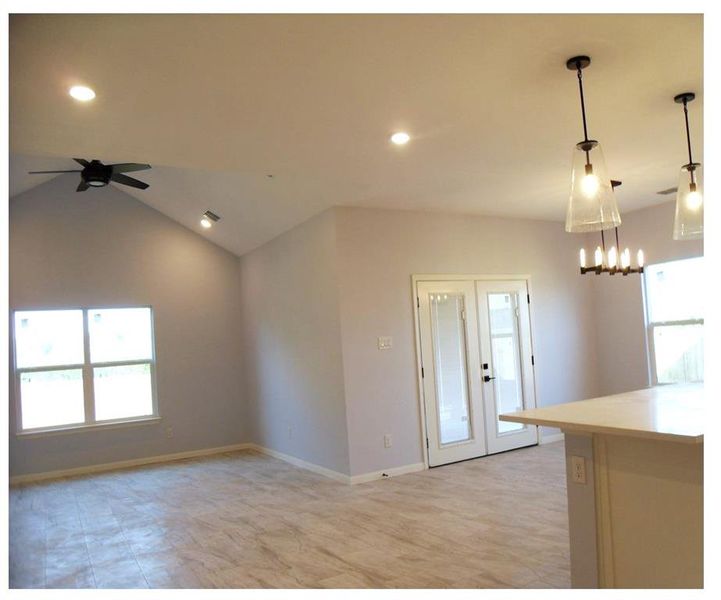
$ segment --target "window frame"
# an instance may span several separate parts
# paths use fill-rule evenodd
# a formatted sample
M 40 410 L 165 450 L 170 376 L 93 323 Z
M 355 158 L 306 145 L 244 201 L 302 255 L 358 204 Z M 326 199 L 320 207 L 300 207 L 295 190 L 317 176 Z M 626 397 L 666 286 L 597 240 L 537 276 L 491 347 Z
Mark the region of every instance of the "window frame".
M 14 406 L 16 425 L 15 434 L 19 436 L 72 432 L 102 428 L 113 428 L 136 424 L 160 421 L 160 416 L 157 389 L 154 311 L 152 305 L 96 305 L 94 306 L 76 306 L 20 308 L 10 310 L 10 329 L 12 341 L 12 360 L 14 380 Z M 47 312 L 50 311 L 82 311 L 83 331 L 83 363 L 57 365 L 34 367 L 18 367 L 15 328 L 15 314 L 19 312 Z M 81 422 L 34 428 L 23 428 L 22 417 L 21 379 L 22 373 L 57 371 L 62 370 L 82 370 L 83 398 L 85 420 Z M 90 356 L 90 339 L 88 313 L 94 310 L 134 309 L 144 308 L 150 311 L 151 357 L 147 359 L 126 360 L 92 363 Z M 150 368 L 151 384 L 152 414 L 140 416 L 98 421 L 95 418 L 94 368 L 133 365 L 148 364 Z
M 661 321 L 651 321 L 650 303 L 646 278 L 645 272 L 643 278 L 643 293 L 644 309 L 646 324 L 646 341 L 648 356 L 648 362 L 649 374 L 652 386 L 667 385 L 674 385 L 668 381 L 659 383 L 657 373 L 655 348 L 654 339 L 655 328 L 667 326 L 683 326 L 704 325 L 704 318 L 685 319 Z M 702 258 L 703 255 L 665 261 L 651 264 L 647 266 L 654 266 L 696 258 Z

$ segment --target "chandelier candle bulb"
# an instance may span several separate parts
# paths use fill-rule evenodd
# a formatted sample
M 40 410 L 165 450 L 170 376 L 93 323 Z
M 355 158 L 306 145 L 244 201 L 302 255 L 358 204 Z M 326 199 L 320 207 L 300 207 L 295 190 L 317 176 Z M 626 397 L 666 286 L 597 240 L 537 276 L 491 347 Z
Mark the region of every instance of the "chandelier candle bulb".
M 626 269 L 630 267 L 630 252 L 628 248 L 625 248 L 621 255 L 621 268 L 625 270 Z
M 581 248 L 580 251 L 579 255 L 580 265 L 581 269 L 586 267 L 586 256 L 585 249 Z
M 639 249 L 637 255 L 637 265 L 641 270 L 644 266 L 644 253 L 642 249 Z
M 617 264 L 617 251 L 615 246 L 612 246 L 610 250 L 608 252 L 608 266 L 613 269 L 616 268 Z
M 603 254 L 602 250 L 600 246 L 598 246 L 595 251 L 595 266 L 599 267 L 603 265 Z

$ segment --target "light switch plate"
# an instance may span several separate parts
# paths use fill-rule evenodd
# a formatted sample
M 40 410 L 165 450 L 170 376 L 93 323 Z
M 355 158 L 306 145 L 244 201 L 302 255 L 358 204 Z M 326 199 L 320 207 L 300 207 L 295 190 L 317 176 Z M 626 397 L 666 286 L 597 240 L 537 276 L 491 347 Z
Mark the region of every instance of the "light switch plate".
M 384 350 L 392 348 L 392 336 L 379 336 L 378 339 L 378 350 Z

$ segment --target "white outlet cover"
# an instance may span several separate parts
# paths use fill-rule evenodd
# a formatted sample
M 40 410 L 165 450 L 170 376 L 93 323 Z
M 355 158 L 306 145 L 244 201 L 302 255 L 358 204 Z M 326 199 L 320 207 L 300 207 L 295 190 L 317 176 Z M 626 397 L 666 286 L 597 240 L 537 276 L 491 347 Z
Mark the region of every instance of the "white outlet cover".
M 586 484 L 586 471 L 585 458 L 581 456 L 577 456 L 573 455 L 575 456 L 571 456 L 571 467 L 572 471 L 571 476 L 573 482 L 580 484 Z
M 378 350 L 384 350 L 392 348 L 393 341 L 391 336 L 378 336 Z

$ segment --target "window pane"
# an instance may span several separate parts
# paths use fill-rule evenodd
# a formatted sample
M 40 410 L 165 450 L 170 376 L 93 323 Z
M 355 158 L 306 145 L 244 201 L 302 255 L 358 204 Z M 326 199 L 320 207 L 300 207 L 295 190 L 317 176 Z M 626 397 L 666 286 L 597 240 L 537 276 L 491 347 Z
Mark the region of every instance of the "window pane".
M 23 429 L 29 429 L 83 423 L 85 419 L 84 410 L 83 382 L 81 369 L 39 372 L 28 372 L 20 374 L 22 422 Z
M 441 445 L 468 440 L 471 436 L 469 417 L 470 412 L 467 384 L 466 361 L 466 344 L 462 312 L 464 308 L 464 295 L 450 292 L 430 295 L 431 309 L 432 339 L 434 354 L 434 370 L 438 402 L 438 412 Z
M 92 309 L 88 311 L 91 361 L 95 363 L 131 360 L 152 359 L 151 324 L 151 312 L 149 308 L 124 308 L 122 309 Z
M 704 279 L 703 268 L 703 257 L 682 260 L 647 266 L 645 270 L 646 284 L 650 322 L 657 322 L 703 318 L 703 283 Z
M 490 315 L 491 345 L 493 373 L 496 379 L 493 383 L 496 413 L 495 417 L 498 434 L 526 428 L 524 424 L 499 421 L 498 414 L 523 410 L 523 396 L 520 354 L 520 343 L 516 313 L 518 302 L 517 293 L 488 293 L 488 303 Z
M 669 383 L 703 381 L 704 377 L 703 325 L 693 325 L 655 326 L 653 331 L 657 378 L 658 383 Z
M 46 366 L 82 364 L 84 360 L 83 335 L 83 316 L 81 310 L 56 310 L 52 311 L 15 311 L 15 322 L 16 360 L 18 368 L 28 368 Z
M 97 421 L 153 415 L 151 373 L 149 364 L 108 367 L 94 368 L 95 413 Z

